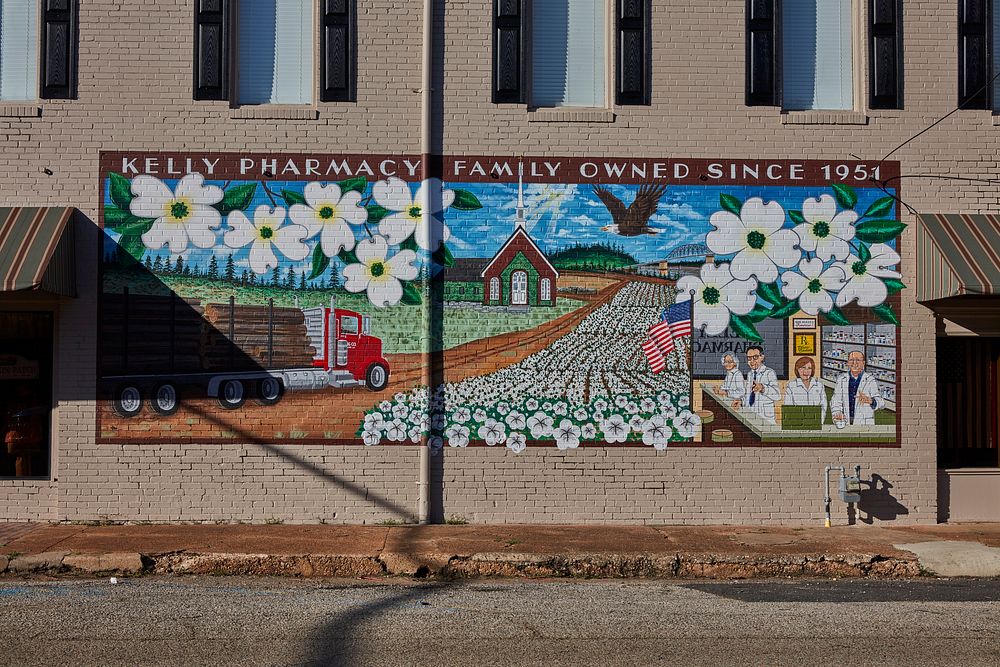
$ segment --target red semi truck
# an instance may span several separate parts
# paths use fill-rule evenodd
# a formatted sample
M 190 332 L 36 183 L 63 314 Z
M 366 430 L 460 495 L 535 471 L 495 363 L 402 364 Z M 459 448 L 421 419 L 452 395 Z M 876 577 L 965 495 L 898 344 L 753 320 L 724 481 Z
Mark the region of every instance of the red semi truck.
M 114 411 L 125 418 L 139 415 L 147 399 L 152 410 L 159 415 L 171 415 L 178 409 L 181 396 L 198 388 L 226 409 L 238 409 L 249 397 L 266 406 L 278 403 L 286 391 L 363 386 L 372 391 L 380 391 L 388 385 L 389 365 L 382 353 L 382 340 L 370 334 L 370 317 L 357 312 L 331 306 L 302 309 L 309 341 L 316 352 L 311 366 L 271 368 L 265 363 L 256 368 L 188 373 L 156 373 L 105 375 L 102 383 L 110 391 Z M 275 345 L 273 327 L 268 324 L 268 350 Z M 268 309 L 273 319 L 273 302 Z

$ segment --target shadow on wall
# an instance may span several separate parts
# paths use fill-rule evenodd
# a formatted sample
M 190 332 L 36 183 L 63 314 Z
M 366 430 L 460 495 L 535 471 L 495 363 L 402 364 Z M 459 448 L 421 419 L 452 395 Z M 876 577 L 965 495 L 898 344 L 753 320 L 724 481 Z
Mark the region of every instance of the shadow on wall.
M 867 484 L 869 488 L 860 490 L 860 500 L 857 504 L 857 521 L 870 525 L 877 521 L 891 521 L 896 519 L 900 516 L 909 514 L 909 509 L 895 498 L 891 493 L 893 486 L 883 477 L 877 474 L 871 474 L 871 481 L 863 481 L 862 484 Z

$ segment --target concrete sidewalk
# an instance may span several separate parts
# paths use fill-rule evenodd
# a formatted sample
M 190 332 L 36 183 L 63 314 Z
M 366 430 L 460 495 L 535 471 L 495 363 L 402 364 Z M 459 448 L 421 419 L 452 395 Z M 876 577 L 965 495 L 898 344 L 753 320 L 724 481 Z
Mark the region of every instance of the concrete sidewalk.
M 0 571 L 9 576 L 36 573 L 175 573 L 350 577 L 407 576 L 449 578 L 529 576 L 550 577 L 752 578 L 800 575 L 834 577 L 911 577 L 929 573 L 944 576 L 1000 576 L 1000 523 L 887 528 L 863 526 L 829 528 L 628 526 L 452 525 L 412 526 L 250 525 L 63 525 L 0 523 Z

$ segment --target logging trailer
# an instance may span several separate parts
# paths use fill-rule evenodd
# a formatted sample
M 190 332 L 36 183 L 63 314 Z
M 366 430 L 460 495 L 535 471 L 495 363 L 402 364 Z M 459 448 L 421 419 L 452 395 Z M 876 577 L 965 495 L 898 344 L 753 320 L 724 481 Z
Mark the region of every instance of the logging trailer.
M 146 401 L 156 414 L 167 416 L 177 411 L 182 395 L 200 394 L 214 399 L 225 409 L 239 409 L 249 397 L 263 405 L 272 405 L 280 401 L 286 391 L 351 388 L 363 386 L 372 391 L 380 391 L 388 385 L 389 366 L 382 353 L 382 340 L 370 334 L 370 318 L 358 312 L 335 307 L 335 305 L 298 309 L 304 319 L 306 336 L 314 352 L 311 365 L 284 366 L 275 357 L 275 326 L 275 310 L 272 298 L 266 307 L 266 350 L 259 351 L 264 363 L 247 362 L 249 358 L 235 343 L 236 307 L 230 297 L 228 325 L 229 368 L 191 372 L 124 373 L 104 375 L 101 381 L 106 391 L 110 391 L 113 410 L 122 417 L 134 417 L 140 413 Z M 169 359 L 175 358 L 175 337 L 169 336 Z M 171 319 L 177 310 L 171 301 Z M 124 293 L 127 315 L 128 292 Z

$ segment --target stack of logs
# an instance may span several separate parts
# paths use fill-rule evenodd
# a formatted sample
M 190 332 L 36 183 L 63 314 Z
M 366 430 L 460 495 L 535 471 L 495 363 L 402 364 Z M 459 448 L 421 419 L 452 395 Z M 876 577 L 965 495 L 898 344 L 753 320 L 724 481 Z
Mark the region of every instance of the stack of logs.
M 271 330 L 273 335 L 269 360 L 269 307 L 253 305 L 205 304 L 169 296 L 128 295 L 127 299 L 121 295 L 104 295 L 103 302 L 101 367 L 103 374 L 186 373 L 225 370 L 252 370 L 264 367 L 311 367 L 315 351 L 308 339 L 303 312 L 296 308 L 273 307 Z M 231 321 L 233 337 L 229 337 Z

